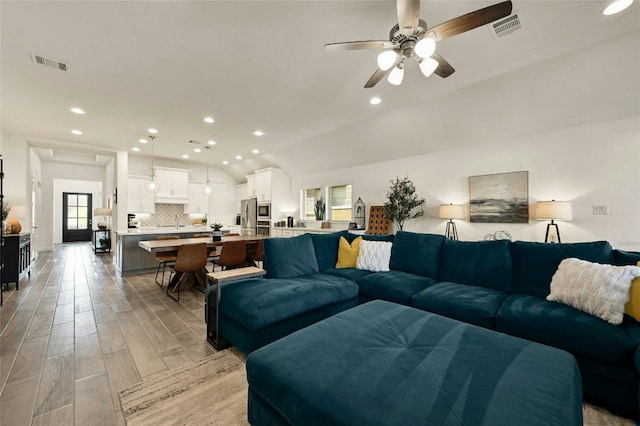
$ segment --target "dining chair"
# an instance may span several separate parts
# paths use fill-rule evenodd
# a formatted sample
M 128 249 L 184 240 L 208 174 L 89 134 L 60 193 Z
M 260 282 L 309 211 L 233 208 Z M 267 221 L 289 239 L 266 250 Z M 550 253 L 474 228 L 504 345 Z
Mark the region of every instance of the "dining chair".
M 218 258 L 220 254 L 217 250 L 217 247 L 213 247 L 208 249 L 208 261 L 212 263 L 213 267 L 215 265 L 214 261 Z M 196 234 L 191 238 L 212 238 L 212 234 Z
M 214 262 L 214 272 L 216 265 L 220 266 L 221 270 L 234 269 L 244 266 L 247 258 L 246 247 L 246 241 L 243 240 L 239 241 L 230 241 L 224 242 L 219 258 Z
M 251 262 L 254 266 L 258 266 L 258 262 L 260 262 L 260 267 L 262 267 L 263 260 L 264 250 L 263 240 L 259 240 L 256 244 L 251 244 L 251 248 L 248 244 L 247 253 L 247 260 Z
M 181 290 L 189 290 L 193 285 L 194 281 L 198 283 L 203 292 L 206 286 L 206 266 L 208 254 L 207 243 L 184 244 L 179 247 L 175 263 L 171 268 L 169 283 L 167 287 L 167 295 L 176 301 L 179 301 Z M 177 297 L 171 295 L 177 291 Z
M 155 283 L 159 285 L 162 289 L 164 282 L 165 270 L 167 265 L 175 263 L 176 259 L 177 251 L 167 251 L 165 252 L 155 252 L 155 260 L 159 263 L 156 272 L 155 279 Z M 156 240 L 170 240 L 179 239 L 179 236 L 159 236 Z M 158 276 L 162 266 L 162 278 L 160 282 L 158 280 Z

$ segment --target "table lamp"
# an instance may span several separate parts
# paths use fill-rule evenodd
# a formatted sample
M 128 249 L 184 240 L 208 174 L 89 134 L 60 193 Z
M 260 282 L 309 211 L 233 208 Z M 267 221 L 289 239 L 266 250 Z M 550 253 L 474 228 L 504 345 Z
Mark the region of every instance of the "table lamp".
M 545 242 L 549 242 L 550 228 L 555 227 L 555 231 L 558 238 L 558 243 L 561 243 L 561 239 L 558 226 L 553 220 L 572 220 L 572 207 L 570 202 L 550 200 L 552 201 L 541 201 L 536 204 L 536 213 L 535 215 L 537 220 L 552 220 L 547 226 L 545 237 Z M 551 241 L 553 243 L 553 236 Z
M 445 237 L 454 240 L 458 240 L 458 235 L 455 222 L 453 222 L 453 219 L 464 219 L 464 206 L 460 205 L 444 204 L 439 206 L 439 213 L 438 217 L 442 219 L 449 219 L 446 226 Z
M 108 228 L 108 224 L 105 218 L 110 218 L 112 213 L 111 209 L 103 208 L 97 208 L 95 209 L 94 210 L 94 216 L 99 217 L 98 223 L 97 225 L 99 230 L 104 230 Z

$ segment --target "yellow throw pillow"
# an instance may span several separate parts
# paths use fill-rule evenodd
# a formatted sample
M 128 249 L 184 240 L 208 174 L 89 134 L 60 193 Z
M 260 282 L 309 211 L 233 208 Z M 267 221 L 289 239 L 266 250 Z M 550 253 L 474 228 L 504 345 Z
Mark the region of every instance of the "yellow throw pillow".
M 629 300 L 626 304 L 624 308 L 625 313 L 640 321 L 640 276 L 632 280 L 631 286 L 629 292 Z M 636 266 L 640 266 L 640 262 L 638 262 Z
M 357 237 L 350 245 L 345 238 L 341 236 L 339 242 L 338 255 L 338 259 L 335 268 L 355 268 L 357 260 L 359 253 L 360 242 L 362 241 L 362 237 Z

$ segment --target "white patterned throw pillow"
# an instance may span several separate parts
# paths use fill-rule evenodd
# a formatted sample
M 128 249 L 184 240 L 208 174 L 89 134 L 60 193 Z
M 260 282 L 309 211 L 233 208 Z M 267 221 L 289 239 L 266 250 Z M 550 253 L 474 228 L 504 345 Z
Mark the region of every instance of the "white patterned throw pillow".
M 553 276 L 547 300 L 562 303 L 596 316 L 614 325 L 622 323 L 625 304 L 629 297 L 629 291 L 632 280 L 640 275 L 640 266 L 617 266 L 593 263 L 575 258 L 569 258 L 561 261 L 556 272 Z
M 360 249 L 355 268 L 377 272 L 389 271 L 389 265 L 390 261 L 392 244 L 391 242 L 362 240 L 360 244 Z

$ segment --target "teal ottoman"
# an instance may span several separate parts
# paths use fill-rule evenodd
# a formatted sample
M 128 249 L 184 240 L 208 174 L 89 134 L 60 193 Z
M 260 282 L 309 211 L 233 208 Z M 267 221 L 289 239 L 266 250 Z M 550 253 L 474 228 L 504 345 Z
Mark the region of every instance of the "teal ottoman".
M 580 374 L 574 357 L 565 351 L 510 336 L 402 305 L 377 300 L 352 308 L 294 333 L 251 353 L 247 358 L 246 366 L 249 386 L 248 419 L 252 425 L 561 425 L 582 425 L 582 395 Z

